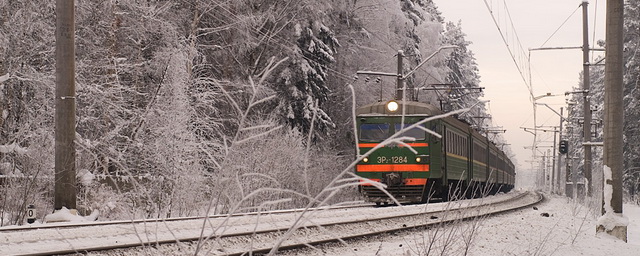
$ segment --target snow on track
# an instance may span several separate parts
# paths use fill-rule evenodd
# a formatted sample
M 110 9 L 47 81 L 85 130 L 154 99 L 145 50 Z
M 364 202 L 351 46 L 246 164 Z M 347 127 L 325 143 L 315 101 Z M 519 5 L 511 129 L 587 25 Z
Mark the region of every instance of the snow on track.
M 200 236 L 204 223 L 204 235 L 214 237 L 204 250 L 208 254 L 222 254 L 247 250 L 247 248 L 261 248 L 271 246 L 283 232 L 279 232 L 262 235 L 250 235 L 256 231 L 266 229 L 286 231 L 302 213 L 291 213 L 289 214 L 271 214 L 208 219 L 206 224 L 201 220 L 190 220 L 99 226 L 92 226 L 58 229 L 49 229 L 6 232 L 0 233 L 0 255 L 27 254 L 69 253 L 80 252 L 97 248 L 116 248 L 124 245 L 137 246 L 142 242 L 148 245 L 173 242 L 177 240 L 191 240 Z M 308 233 L 321 233 L 320 239 L 329 239 L 347 231 L 370 230 L 375 229 L 369 224 L 356 224 L 349 227 L 337 225 L 328 229 L 334 222 L 353 222 L 408 214 L 429 213 L 463 207 L 468 207 L 497 202 L 523 196 L 523 193 L 509 193 L 504 195 L 492 196 L 485 198 L 444 203 L 436 203 L 398 207 L 360 208 L 348 208 L 306 212 L 303 218 L 306 227 L 295 232 L 294 238 L 304 237 Z M 222 241 L 216 236 L 235 236 Z M 399 220 L 403 223 L 411 223 L 411 220 Z M 321 226 L 320 231 L 309 231 Z M 184 248 L 185 243 L 177 245 Z M 218 244 L 213 248 L 209 244 Z M 169 251 L 176 250 L 168 246 Z M 194 242 L 186 247 L 193 246 Z M 186 250 L 193 251 L 192 247 Z

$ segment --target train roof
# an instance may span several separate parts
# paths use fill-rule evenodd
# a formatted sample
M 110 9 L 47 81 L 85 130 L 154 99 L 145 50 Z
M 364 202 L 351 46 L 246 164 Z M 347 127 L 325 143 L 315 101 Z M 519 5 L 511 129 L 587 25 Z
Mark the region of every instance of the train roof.
M 403 106 L 405 108 L 404 113 L 406 115 L 410 115 L 431 116 L 440 114 L 444 113 L 440 109 L 430 104 L 412 101 L 396 101 L 399 106 L 398 110 L 393 112 L 389 111 L 386 107 L 387 102 L 378 102 L 360 107 L 356 109 L 356 115 L 402 115 L 403 111 L 402 110 Z

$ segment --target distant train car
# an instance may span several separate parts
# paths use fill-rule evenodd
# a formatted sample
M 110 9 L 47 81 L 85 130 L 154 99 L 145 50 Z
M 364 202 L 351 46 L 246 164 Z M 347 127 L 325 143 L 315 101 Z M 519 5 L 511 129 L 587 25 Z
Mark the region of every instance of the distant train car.
M 388 194 L 401 203 L 411 203 L 426 202 L 430 199 L 448 200 L 463 197 L 474 197 L 512 189 L 515 182 L 515 170 L 513 164 L 504 153 L 485 137 L 463 122 L 451 116 L 426 122 L 420 126 L 441 134 L 441 139 L 417 127 L 396 135 L 396 138 L 405 137 L 414 138 L 400 143 L 390 143 L 374 150 L 379 144 L 403 129 L 429 117 L 443 113 L 431 104 L 407 101 L 376 102 L 356 109 L 356 121 L 358 136 L 359 157 L 367 155 L 356 165 L 356 174 L 364 178 L 359 188 L 367 200 L 379 204 L 395 203 Z M 384 183 L 387 187 L 384 192 L 366 180 Z

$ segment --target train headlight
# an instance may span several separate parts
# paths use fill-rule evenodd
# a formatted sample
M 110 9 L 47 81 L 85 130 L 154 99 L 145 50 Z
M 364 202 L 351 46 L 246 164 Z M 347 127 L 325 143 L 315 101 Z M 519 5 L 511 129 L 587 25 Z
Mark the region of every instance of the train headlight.
M 397 111 L 399 107 L 399 104 L 395 101 L 389 101 L 386 106 L 388 111 L 393 112 Z
M 370 160 L 366 157 L 361 160 L 365 163 L 366 163 Z
M 415 159 L 416 163 L 425 163 L 425 164 L 429 163 L 430 157 L 429 155 L 419 155 L 418 157 L 417 155 Z

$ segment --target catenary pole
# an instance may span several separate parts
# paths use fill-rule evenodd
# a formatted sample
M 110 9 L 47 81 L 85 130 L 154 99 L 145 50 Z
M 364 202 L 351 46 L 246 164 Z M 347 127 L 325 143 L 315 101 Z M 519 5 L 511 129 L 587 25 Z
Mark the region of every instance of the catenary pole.
M 396 99 L 399 100 L 403 100 L 404 83 L 403 76 L 403 60 L 404 54 L 402 50 L 398 50 L 397 55 L 397 82 Z
M 76 170 L 75 161 L 76 155 L 74 142 L 75 138 L 76 109 L 75 102 L 75 51 L 74 46 L 75 24 L 74 12 L 75 6 L 74 1 L 70 0 L 56 0 L 56 79 L 55 102 L 55 164 L 54 209 L 60 209 L 63 207 L 70 209 L 76 209 Z
M 585 188 L 588 196 L 592 196 L 592 151 L 589 143 L 591 140 L 591 115 L 589 90 L 590 86 L 589 64 L 589 47 L 588 24 L 588 0 L 583 0 L 582 4 L 583 14 L 583 88 L 584 94 L 583 111 L 584 119 L 583 130 L 583 141 L 587 143 L 584 146 L 584 162 L 583 169 L 586 180 Z
M 623 24 L 624 0 L 607 0 L 606 15 L 606 48 L 605 79 L 604 126 L 604 166 L 610 168 L 611 174 L 610 180 L 605 174 L 603 202 L 603 218 L 607 219 L 614 215 L 617 219 L 623 218 L 622 193 L 623 153 L 623 124 L 624 120 L 623 93 Z M 606 232 L 626 242 L 627 240 L 627 228 L 625 223 L 621 223 L 617 221 L 615 226 L 610 230 L 599 221 L 599 225 L 596 227 L 597 232 Z
M 592 152 L 590 143 L 591 141 L 591 112 L 589 91 L 590 85 L 590 80 L 589 69 L 590 65 L 589 60 L 589 56 L 590 50 L 602 50 L 600 49 L 589 49 L 588 22 L 588 0 L 583 0 L 581 5 L 583 12 L 582 19 L 583 17 L 583 45 L 580 47 L 550 47 L 529 49 L 530 51 L 535 50 L 553 50 L 574 49 L 581 48 L 583 52 L 583 114 L 584 112 L 583 136 L 584 158 L 583 173 L 586 180 L 585 188 L 587 192 L 587 196 L 592 196 Z M 574 188 L 574 193 L 578 192 L 575 190 L 576 183 L 576 176 L 572 175 Z M 571 165 L 575 171 L 576 166 Z M 535 110 L 534 112 L 534 124 L 535 122 Z M 566 165 L 570 165 L 568 161 Z
M 558 141 L 557 139 L 558 131 L 554 131 L 553 146 L 552 161 L 552 168 L 550 184 L 551 184 L 551 193 L 555 193 L 556 189 L 556 184 L 555 179 L 557 179 L 559 166 L 557 170 L 556 165 L 556 159 L 560 157 L 559 156 L 557 149 L 557 145 Z
M 561 186 L 562 169 L 562 156 L 563 155 L 558 152 L 556 153 L 557 159 L 557 168 L 556 177 L 557 181 L 556 187 L 558 195 L 559 193 L 560 195 L 562 191 L 564 187 L 565 186 Z M 558 137 L 560 141 L 562 141 L 563 123 L 564 120 L 563 115 L 563 109 L 561 106 L 560 111 L 560 120 L 559 131 L 559 135 Z M 567 171 L 566 168 L 565 171 Z

